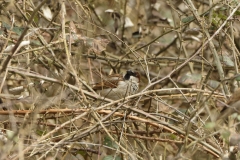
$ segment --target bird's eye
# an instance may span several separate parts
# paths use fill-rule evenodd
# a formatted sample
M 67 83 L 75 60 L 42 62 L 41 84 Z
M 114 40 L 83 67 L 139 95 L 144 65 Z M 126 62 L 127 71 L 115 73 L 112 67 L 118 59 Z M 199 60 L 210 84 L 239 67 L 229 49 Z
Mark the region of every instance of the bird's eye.
M 135 74 L 133 71 L 129 70 L 128 73 L 130 76 L 134 76 Z

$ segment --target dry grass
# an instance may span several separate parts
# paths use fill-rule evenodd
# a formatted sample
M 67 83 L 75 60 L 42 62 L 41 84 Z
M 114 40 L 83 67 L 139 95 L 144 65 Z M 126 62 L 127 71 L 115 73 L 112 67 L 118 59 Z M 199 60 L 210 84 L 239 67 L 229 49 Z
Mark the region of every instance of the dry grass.
M 215 119 L 235 88 L 239 87 L 238 76 L 240 43 L 239 12 L 240 5 L 235 1 L 213 2 L 204 0 L 200 1 L 146 1 L 142 0 L 130 1 L 96 1 L 92 2 L 74 0 L 70 1 L 16 1 L 0 2 L 2 11 L 0 15 L 1 22 L 0 39 L 0 88 L 1 108 L 0 159 L 101 159 L 108 160 L 133 159 L 217 159 L 223 156 L 239 158 L 238 148 L 239 140 L 237 114 L 233 121 L 229 119 L 228 124 L 215 124 Z M 142 75 L 139 93 L 114 101 L 100 96 L 91 89 L 93 85 L 113 73 L 124 73 L 129 69 L 137 71 Z M 235 147 L 232 151 L 229 147 Z

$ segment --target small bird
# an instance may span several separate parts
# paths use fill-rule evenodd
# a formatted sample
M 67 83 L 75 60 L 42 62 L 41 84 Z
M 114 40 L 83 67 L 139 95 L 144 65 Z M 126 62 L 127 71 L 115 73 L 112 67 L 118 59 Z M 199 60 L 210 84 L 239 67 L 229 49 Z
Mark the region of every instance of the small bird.
M 110 75 L 107 79 L 102 81 L 102 82 L 96 84 L 93 88 L 94 90 L 102 96 L 107 98 L 115 100 L 123 98 L 123 97 L 131 95 L 136 93 L 138 90 L 139 89 L 140 75 L 138 72 L 134 72 L 130 70 L 128 70 L 124 76 L 120 74 L 118 74 Z
M 217 118 L 217 120 L 223 120 L 225 119 L 232 114 L 236 112 L 236 113 L 240 113 L 240 88 L 238 88 L 233 94 L 227 104 L 223 109 L 220 114 Z

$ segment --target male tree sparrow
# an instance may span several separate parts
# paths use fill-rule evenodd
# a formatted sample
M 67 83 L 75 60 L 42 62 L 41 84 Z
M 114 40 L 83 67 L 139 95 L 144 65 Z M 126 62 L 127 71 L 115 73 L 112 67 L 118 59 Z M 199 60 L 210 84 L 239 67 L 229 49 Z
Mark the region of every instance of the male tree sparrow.
M 138 72 L 134 72 L 130 70 L 128 70 L 124 76 L 123 76 L 119 74 L 110 75 L 108 78 L 109 79 L 104 80 L 101 82 L 96 84 L 93 88 L 96 91 L 102 96 L 111 99 L 115 100 L 120 99 L 126 96 L 128 96 L 134 94 L 138 91 L 140 79 L 140 75 Z

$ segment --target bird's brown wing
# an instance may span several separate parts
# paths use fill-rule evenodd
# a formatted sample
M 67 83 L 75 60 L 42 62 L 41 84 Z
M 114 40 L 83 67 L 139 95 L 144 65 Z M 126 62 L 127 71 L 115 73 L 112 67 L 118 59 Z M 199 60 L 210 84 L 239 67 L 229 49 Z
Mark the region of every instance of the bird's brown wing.
M 110 78 L 110 80 L 103 80 L 103 81 L 98 83 L 94 85 L 93 89 L 96 90 L 100 90 L 110 88 L 116 88 L 118 85 L 119 80 L 123 80 L 123 78 L 118 75 L 112 75 L 108 78 Z

